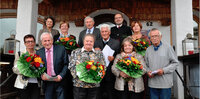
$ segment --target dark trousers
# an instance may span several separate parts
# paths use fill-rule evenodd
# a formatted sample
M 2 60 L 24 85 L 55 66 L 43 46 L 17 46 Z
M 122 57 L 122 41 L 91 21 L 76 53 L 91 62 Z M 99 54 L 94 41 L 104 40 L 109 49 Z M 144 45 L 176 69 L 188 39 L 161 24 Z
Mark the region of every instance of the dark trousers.
M 38 83 L 28 83 L 27 87 L 24 89 L 19 89 L 19 91 L 20 99 L 40 99 L 40 88 L 38 87 Z
M 143 99 L 150 99 L 150 96 L 149 93 L 150 95 L 149 91 L 148 82 L 148 78 L 147 74 L 145 74 L 141 77 L 143 77 L 144 87 L 145 89 L 143 93 L 145 93 L 143 95 Z
M 47 82 L 45 86 L 45 99 L 65 99 L 63 85 L 62 87 L 59 83 L 53 82 Z
M 67 72 L 65 79 L 62 79 L 65 81 L 63 81 L 64 83 L 63 88 L 64 86 L 65 98 L 66 99 L 73 99 L 73 86 L 72 77 L 70 73 L 71 72 Z
M 74 99 L 96 99 L 97 92 L 97 88 L 88 88 L 74 87 L 73 91 L 74 95 Z
M 129 91 L 128 89 L 128 85 L 126 82 L 126 85 L 124 87 L 124 91 L 117 91 L 117 95 L 116 93 L 117 97 L 117 99 L 143 99 L 143 92 L 138 93 L 132 92 L 134 91 Z
M 115 92 L 116 90 L 114 88 L 114 83 L 108 82 L 101 82 L 100 85 L 99 89 L 98 87 L 97 99 L 116 99 L 115 96 Z

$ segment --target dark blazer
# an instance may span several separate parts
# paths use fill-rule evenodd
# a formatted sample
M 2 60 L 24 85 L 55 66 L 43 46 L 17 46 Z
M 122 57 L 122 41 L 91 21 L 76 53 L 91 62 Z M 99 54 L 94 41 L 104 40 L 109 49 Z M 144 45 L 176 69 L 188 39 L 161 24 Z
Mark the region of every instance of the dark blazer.
M 86 29 L 82 31 L 81 31 L 79 35 L 79 39 L 78 43 L 80 47 L 83 47 L 83 39 L 86 34 L 87 29 Z M 100 31 L 99 29 L 94 27 L 93 33 L 91 34 L 94 34 L 96 39 L 97 40 L 101 38 Z
M 128 36 L 132 35 L 132 33 L 131 28 L 125 25 L 123 25 L 119 28 L 115 27 L 117 26 L 111 28 L 111 36 L 110 34 L 111 38 L 113 38 L 117 40 L 120 42 L 120 46 L 124 38 L 128 37 Z
M 112 38 L 111 37 L 107 44 L 109 47 L 115 51 L 114 56 L 113 54 L 114 58 L 120 51 L 120 47 L 121 49 L 119 41 Z M 111 81 L 115 82 L 115 79 L 114 81 L 115 77 L 112 73 L 111 71 L 111 67 L 113 64 L 114 59 L 112 62 L 111 61 L 108 67 L 107 66 L 106 74 L 104 78 L 106 81 Z M 102 39 L 100 39 L 96 41 L 94 45 L 94 48 L 100 48 L 102 51 L 105 45 Z
M 62 78 L 63 79 L 64 79 L 66 74 L 68 71 L 68 62 L 69 64 L 68 56 L 66 52 L 64 47 L 60 45 L 53 45 L 53 61 L 54 65 L 52 66 L 54 66 L 54 70 L 56 75 L 60 75 Z M 36 52 L 37 55 L 41 55 L 40 56 L 44 62 L 45 64 L 46 69 L 47 67 L 46 56 L 45 52 L 45 48 L 44 47 L 42 48 L 37 51 Z M 61 83 L 63 81 L 62 79 Z

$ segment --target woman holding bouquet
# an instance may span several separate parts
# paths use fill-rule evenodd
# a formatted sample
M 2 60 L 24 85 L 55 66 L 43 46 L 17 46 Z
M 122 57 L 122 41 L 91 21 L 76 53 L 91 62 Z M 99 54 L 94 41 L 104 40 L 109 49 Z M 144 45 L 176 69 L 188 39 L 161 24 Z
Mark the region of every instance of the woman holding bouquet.
M 72 51 L 70 62 L 68 67 L 73 77 L 73 84 L 74 88 L 73 89 L 74 99 L 96 99 L 97 92 L 97 88 L 101 85 L 99 84 L 105 74 L 105 69 L 103 65 L 105 65 L 104 57 L 102 52 L 94 50 L 93 46 L 94 46 L 95 39 L 94 35 L 90 34 L 86 34 L 83 39 L 83 47 Z
M 130 37 L 128 37 L 124 39 L 122 43 L 121 53 L 117 55 L 114 61 L 114 63 L 112 67 L 112 71 L 115 76 L 116 76 L 115 87 L 115 88 L 117 91 L 118 99 L 142 99 L 143 94 L 142 94 L 144 90 L 144 85 L 142 75 L 143 75 L 145 71 L 143 68 L 144 67 L 146 67 L 143 56 L 138 54 L 134 51 L 134 48 L 132 42 L 132 38 Z M 127 68 L 130 66 L 134 66 L 134 68 L 131 68 L 133 67 Z M 123 67 L 127 69 L 125 69 L 119 68 L 121 67 Z M 130 73 L 129 70 L 132 70 Z M 125 66 L 124 64 L 125 62 Z
M 24 75 L 21 73 L 18 65 L 19 65 L 18 62 L 20 61 L 20 57 L 21 55 L 27 53 L 27 51 L 29 55 L 34 56 L 34 55 L 36 51 L 34 49 L 36 42 L 35 44 L 35 39 L 33 35 L 29 34 L 25 36 L 24 37 L 24 45 L 26 46 L 26 50 L 22 52 L 19 52 L 15 54 L 15 58 L 13 70 L 14 73 L 18 75 L 17 76 L 14 87 L 18 88 L 19 90 L 20 99 L 39 99 L 40 97 L 40 84 L 37 78 L 28 77 Z M 28 58 L 27 59 L 28 61 Z
M 142 55 L 143 57 L 145 54 L 146 50 L 148 47 L 149 45 L 150 47 L 151 43 L 148 37 L 148 36 L 142 34 L 141 32 L 142 28 L 142 23 L 141 25 L 140 21 L 134 21 L 131 23 L 131 27 L 133 32 L 132 36 L 131 36 L 134 43 L 135 43 L 134 46 L 137 53 Z M 146 93 L 148 93 L 148 85 L 147 87 L 148 83 L 147 78 L 147 74 L 143 75 L 143 76 L 145 88 L 144 95 L 143 94 L 144 99 L 146 99 Z M 138 41 L 140 46 L 138 46 L 138 42 L 137 44 Z M 142 40 L 142 44 L 140 43 Z M 145 42 L 146 44 L 143 43 Z
M 131 24 L 131 26 L 133 33 L 131 36 L 132 38 L 132 40 L 145 39 L 147 43 L 148 42 L 150 44 L 151 44 L 149 39 L 148 36 L 142 34 L 141 32 L 142 28 L 142 24 L 138 21 L 133 21 Z
M 54 38 L 54 43 L 56 44 L 63 45 L 65 47 L 68 54 L 71 54 L 71 51 L 77 48 L 78 48 L 78 46 L 76 42 L 76 37 L 75 36 L 68 33 L 69 27 L 70 27 L 68 22 L 66 21 L 61 21 L 60 24 L 59 29 L 60 27 L 61 33 L 56 35 L 52 38 Z
M 54 43 L 57 44 L 65 46 L 66 50 L 67 53 L 69 58 L 70 58 L 71 51 L 76 48 L 78 47 L 75 44 L 74 48 L 73 46 L 70 47 L 69 43 L 72 42 L 76 44 L 76 36 L 75 38 L 75 36 L 68 33 L 69 27 L 70 27 L 68 22 L 66 21 L 61 21 L 59 27 L 61 31 L 61 33 L 56 35 L 52 38 L 54 38 Z M 72 77 L 70 73 L 71 72 L 67 72 L 65 82 L 66 83 L 64 87 L 65 92 L 66 92 L 69 99 L 73 99 L 73 90 L 72 90 L 73 88 Z M 73 42 L 74 40 L 75 42 Z

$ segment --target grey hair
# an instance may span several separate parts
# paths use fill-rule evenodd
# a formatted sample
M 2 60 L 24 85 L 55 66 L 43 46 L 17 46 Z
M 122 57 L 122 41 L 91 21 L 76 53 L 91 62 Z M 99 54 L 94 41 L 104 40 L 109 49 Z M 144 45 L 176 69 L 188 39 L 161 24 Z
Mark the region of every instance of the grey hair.
M 41 42 L 42 40 L 44 35 L 45 35 L 49 34 L 52 39 L 53 39 L 53 38 L 52 34 L 47 32 L 43 32 L 40 37 Z
M 100 24 L 100 32 L 102 27 L 106 28 L 107 27 L 110 32 L 111 27 L 109 26 L 111 25 L 106 24 L 102 24 L 101 26 Z
M 92 19 L 93 23 L 94 21 L 94 19 L 92 17 L 88 16 L 86 18 L 85 16 L 84 23 L 85 23 L 87 19 Z
M 152 28 L 149 33 L 148 35 L 150 38 L 150 34 L 152 31 L 156 31 L 157 30 L 158 31 L 160 36 L 163 34 L 160 32 L 161 31 L 156 28 Z
M 83 43 L 85 39 L 87 36 L 93 37 L 92 38 L 94 39 L 94 43 L 96 39 L 94 35 L 92 34 L 86 34 L 83 38 Z

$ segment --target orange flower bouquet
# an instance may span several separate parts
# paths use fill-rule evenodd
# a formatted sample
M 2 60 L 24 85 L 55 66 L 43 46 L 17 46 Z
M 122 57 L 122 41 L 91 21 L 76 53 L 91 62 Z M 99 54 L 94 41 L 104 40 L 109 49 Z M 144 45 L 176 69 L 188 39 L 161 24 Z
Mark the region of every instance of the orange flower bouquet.
M 98 62 L 90 61 L 86 61 L 82 63 L 81 63 L 78 65 L 76 67 L 77 76 L 78 76 L 80 80 L 88 83 L 100 83 L 103 78 L 105 75 L 105 69 L 104 65 L 103 65 Z
M 45 69 L 44 62 L 43 63 L 42 59 L 39 55 L 33 54 L 35 55 L 30 55 L 28 52 L 23 54 L 20 56 L 20 58 L 17 63 L 17 68 L 18 68 L 20 73 L 25 76 L 28 77 L 32 77 L 34 78 L 42 76 L 40 75 L 43 74 L 46 68 Z
M 71 35 L 68 37 L 60 37 L 55 43 L 55 44 L 62 45 L 64 46 L 69 53 L 71 53 L 71 51 L 79 47 L 79 46 L 76 41 L 75 36 Z

